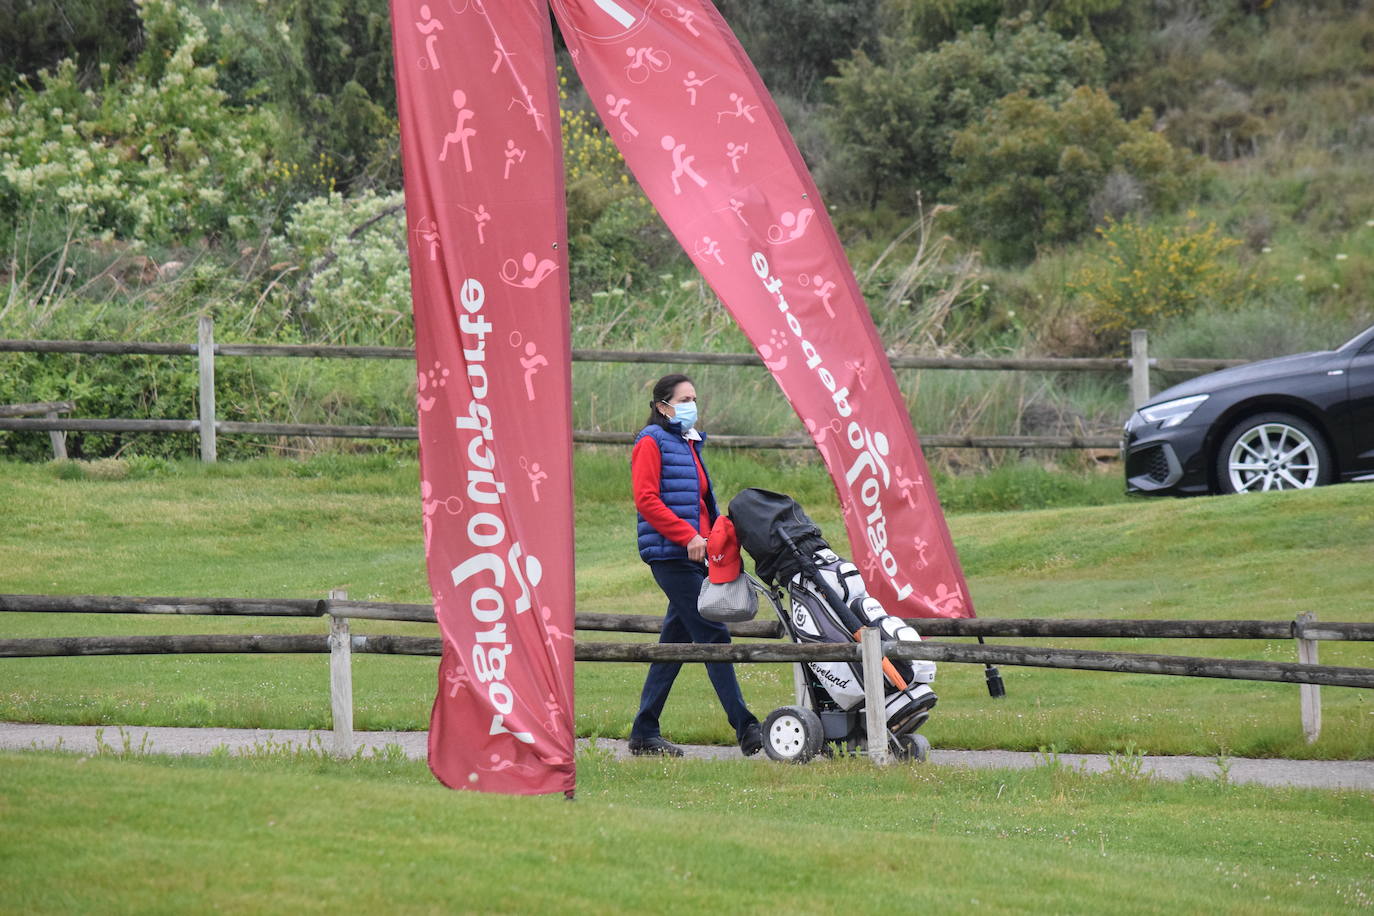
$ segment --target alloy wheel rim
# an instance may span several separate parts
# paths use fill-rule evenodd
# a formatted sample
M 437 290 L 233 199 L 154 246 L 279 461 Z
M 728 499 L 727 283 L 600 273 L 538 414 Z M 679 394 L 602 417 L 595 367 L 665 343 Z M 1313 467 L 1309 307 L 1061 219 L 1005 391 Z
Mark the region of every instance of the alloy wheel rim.
M 1228 470 L 1231 486 L 1237 492 L 1251 492 L 1313 488 L 1316 484 L 1320 468 L 1315 443 L 1301 431 L 1284 423 L 1265 423 L 1246 431 L 1233 446 L 1228 457 Z

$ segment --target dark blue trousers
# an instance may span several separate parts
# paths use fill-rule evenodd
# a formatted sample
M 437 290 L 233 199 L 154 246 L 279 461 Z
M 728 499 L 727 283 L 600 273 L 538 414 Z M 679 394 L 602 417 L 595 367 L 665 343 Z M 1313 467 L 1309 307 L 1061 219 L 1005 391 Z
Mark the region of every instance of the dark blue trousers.
M 727 626 L 704 619 L 696 609 L 701 585 L 706 576 L 706 564 L 683 559 L 649 563 L 656 581 L 667 597 L 669 603 L 659 642 L 723 644 L 731 642 Z M 660 718 L 673 683 L 682 665 L 675 662 L 657 662 L 650 665 L 642 692 L 640 708 L 632 726 L 630 738 L 641 739 L 660 736 Z M 708 675 L 738 739 L 747 726 L 758 721 L 745 705 L 732 663 L 705 663 Z

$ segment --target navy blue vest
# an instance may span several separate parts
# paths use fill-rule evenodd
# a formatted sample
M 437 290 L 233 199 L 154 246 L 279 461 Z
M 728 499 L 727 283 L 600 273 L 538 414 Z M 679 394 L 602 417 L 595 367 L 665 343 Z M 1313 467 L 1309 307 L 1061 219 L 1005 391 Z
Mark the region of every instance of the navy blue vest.
M 699 527 L 701 495 L 696 462 L 690 449 L 695 449 L 698 458 L 706 437 L 692 444 L 680 435 L 651 423 L 638 433 L 635 443 L 646 436 L 655 438 L 661 457 L 660 495 L 666 506 L 695 530 Z M 641 558 L 646 562 L 688 558 L 686 548 L 664 537 L 641 515 L 637 514 L 638 545 Z M 718 514 L 708 471 L 705 498 L 709 522 L 713 523 Z M 702 460 L 702 471 L 706 470 Z

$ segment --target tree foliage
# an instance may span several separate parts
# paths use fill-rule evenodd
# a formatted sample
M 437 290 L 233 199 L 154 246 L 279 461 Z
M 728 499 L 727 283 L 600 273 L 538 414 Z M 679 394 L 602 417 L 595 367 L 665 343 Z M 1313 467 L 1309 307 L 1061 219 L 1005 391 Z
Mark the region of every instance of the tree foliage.
M 120 66 L 131 61 L 141 49 L 141 29 L 135 0 L 69 0 L 59 3 L 48 0 L 0 0 L 0 87 L 13 87 L 19 76 L 53 68 L 63 59 L 72 59 L 79 72 L 97 74 L 101 64 Z
M 886 0 L 887 18 L 901 24 L 904 30 L 917 35 L 927 48 L 978 27 L 992 28 L 1002 19 L 1027 16 L 1063 34 L 1088 34 L 1094 20 L 1113 13 L 1127 5 L 1124 0 Z
M 73 222 L 115 236 L 163 242 L 188 235 L 221 234 L 240 236 L 254 232 L 266 195 L 278 123 L 270 113 L 251 106 L 230 106 L 216 83 L 216 71 L 195 61 L 208 40 L 200 20 L 180 5 L 164 0 L 145 0 L 139 11 L 150 39 L 134 68 L 118 73 L 101 68 L 107 82 L 98 89 L 84 88 L 74 60 L 66 59 L 53 71 L 40 71 L 40 88 L 23 83 L 0 109 L 0 200 L 6 200 L 16 217 L 37 210 L 64 212 Z
M 1130 123 L 1122 119 L 1114 102 L 1102 89 L 1078 88 L 1059 106 L 1021 92 L 1000 100 L 987 118 L 957 133 L 952 150 L 956 160 L 954 194 L 967 236 L 982 243 L 994 261 L 1027 261 L 1039 247 L 1076 240 L 1090 231 L 1093 223 L 1092 201 L 1114 176 L 1125 176 L 1139 188 L 1139 206 L 1161 210 L 1173 209 L 1193 185 L 1197 172 L 1193 156 L 1171 146 L 1165 138 L 1150 130 L 1148 113 Z
M 856 49 L 874 49 L 879 33 L 878 0 L 771 0 L 767 4 L 751 0 L 719 0 L 717 6 L 733 28 L 771 91 L 810 101 L 819 95 L 823 80 L 836 72 L 836 62 L 853 54 Z
M 980 120 L 997 99 L 1017 91 L 1030 98 L 1063 99 L 1077 86 L 1101 86 L 1105 66 L 1101 49 L 1093 39 L 1066 39 L 1025 17 L 1003 22 L 994 32 L 979 26 L 932 51 L 918 52 L 911 37 L 885 40 L 879 60 L 862 52 L 841 63 L 839 75 L 829 81 L 834 95 L 826 119 L 856 185 L 849 188 L 871 204 L 885 191 L 936 198 L 948 188 L 951 172 L 951 150 L 956 132 Z

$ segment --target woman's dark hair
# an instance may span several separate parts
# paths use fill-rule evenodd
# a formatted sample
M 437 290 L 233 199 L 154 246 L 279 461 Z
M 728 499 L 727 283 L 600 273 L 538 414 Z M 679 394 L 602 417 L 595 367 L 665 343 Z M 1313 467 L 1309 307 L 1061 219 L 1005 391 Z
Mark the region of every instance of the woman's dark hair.
M 657 381 L 652 390 L 652 398 L 649 406 L 650 412 L 647 423 L 657 425 L 665 429 L 672 430 L 668 419 L 657 408 L 657 404 L 670 398 L 678 385 L 684 382 L 692 382 L 691 378 L 683 374 L 673 373 L 664 376 Z

